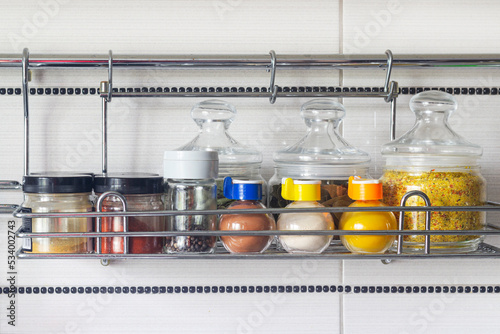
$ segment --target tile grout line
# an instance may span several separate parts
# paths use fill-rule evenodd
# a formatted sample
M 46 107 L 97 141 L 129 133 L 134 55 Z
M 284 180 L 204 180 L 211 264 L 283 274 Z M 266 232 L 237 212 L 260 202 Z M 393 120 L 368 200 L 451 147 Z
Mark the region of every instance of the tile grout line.
M 339 0 L 339 54 L 343 54 L 344 24 L 343 0 Z M 339 300 L 339 333 L 344 334 L 344 295 L 340 293 Z M 341 283 L 344 287 L 344 260 L 341 260 L 340 266 L 341 274 Z M 344 73 L 342 69 L 339 72 L 339 87 L 343 87 L 344 83 Z M 340 124 L 341 128 L 339 129 L 342 136 L 344 133 L 344 126 L 343 122 Z M 340 103 L 344 104 L 344 99 L 340 97 Z

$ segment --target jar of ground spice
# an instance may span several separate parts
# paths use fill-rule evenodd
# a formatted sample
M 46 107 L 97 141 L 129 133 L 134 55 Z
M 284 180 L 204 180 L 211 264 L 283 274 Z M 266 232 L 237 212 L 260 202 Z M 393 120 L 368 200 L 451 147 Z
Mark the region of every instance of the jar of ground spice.
M 166 151 L 164 155 L 164 176 L 167 181 L 166 209 L 182 211 L 189 210 L 217 210 L 216 200 L 217 194 L 216 180 L 218 172 L 218 152 L 196 151 Z M 189 235 L 169 237 L 166 241 L 166 252 L 171 253 L 213 253 L 215 249 L 216 236 Z M 216 231 L 217 215 L 199 214 L 201 215 L 183 215 L 167 216 L 167 226 L 169 231 Z
M 25 176 L 23 182 L 24 202 L 22 206 L 34 213 L 92 212 L 92 204 L 90 200 L 92 189 L 92 175 L 72 175 L 68 173 L 44 175 L 40 174 Z M 25 246 L 26 250 L 35 253 L 87 253 L 92 251 L 92 240 L 88 238 L 73 237 L 69 238 L 58 238 L 33 238 L 30 245 Z M 92 232 L 92 218 L 64 218 L 32 218 L 31 223 L 32 232 L 36 233 L 59 232 L 64 233 L 71 232 Z
M 234 180 L 230 177 L 224 178 L 224 197 L 235 201 L 227 208 L 231 210 L 262 209 L 266 207 L 260 202 L 262 199 L 262 182 L 249 180 Z M 276 230 L 276 224 L 272 215 L 260 213 L 253 214 L 223 214 L 220 219 L 219 228 L 222 231 L 251 231 Z M 221 236 L 222 243 L 227 250 L 232 253 L 260 253 L 265 251 L 269 246 L 273 240 L 273 236 L 250 236 Z
M 94 188 L 97 195 L 110 191 L 115 191 L 125 196 L 127 204 L 127 211 L 158 211 L 163 209 L 162 194 L 163 196 L 163 178 L 156 174 L 126 173 L 116 174 L 96 175 L 94 179 Z M 128 254 L 150 254 L 161 253 L 164 245 L 164 237 L 129 237 Z M 140 217 L 132 216 L 128 218 L 128 232 L 152 232 L 165 231 L 165 221 L 164 217 Z M 119 254 L 124 253 L 124 237 L 106 237 L 101 239 L 101 253 L 110 254 Z M 124 217 L 103 217 L 101 221 L 101 232 L 124 232 Z M 102 202 L 101 212 L 116 212 L 123 211 L 123 206 L 120 200 L 117 196 L 109 195 Z

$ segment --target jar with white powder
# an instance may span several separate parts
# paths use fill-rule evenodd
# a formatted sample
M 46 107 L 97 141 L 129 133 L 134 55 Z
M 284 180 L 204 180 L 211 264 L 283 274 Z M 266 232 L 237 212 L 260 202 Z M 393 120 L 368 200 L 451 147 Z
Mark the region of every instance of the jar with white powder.
M 321 197 L 321 181 L 303 180 L 293 180 L 290 178 L 284 180 L 282 187 L 282 195 L 284 199 L 294 201 L 285 208 L 312 208 L 325 207 L 317 202 Z M 278 230 L 335 230 L 333 219 L 329 213 L 315 212 L 308 212 L 306 213 L 282 213 L 279 217 L 277 224 Z M 328 247 L 332 239 L 332 235 L 281 235 L 279 239 L 282 246 L 288 253 L 321 253 Z

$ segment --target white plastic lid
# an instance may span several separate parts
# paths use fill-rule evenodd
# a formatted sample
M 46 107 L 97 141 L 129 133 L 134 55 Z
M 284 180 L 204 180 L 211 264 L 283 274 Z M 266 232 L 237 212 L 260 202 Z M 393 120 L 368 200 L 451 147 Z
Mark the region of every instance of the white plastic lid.
M 218 175 L 218 153 L 211 151 L 164 151 L 164 178 L 169 179 L 215 179 Z

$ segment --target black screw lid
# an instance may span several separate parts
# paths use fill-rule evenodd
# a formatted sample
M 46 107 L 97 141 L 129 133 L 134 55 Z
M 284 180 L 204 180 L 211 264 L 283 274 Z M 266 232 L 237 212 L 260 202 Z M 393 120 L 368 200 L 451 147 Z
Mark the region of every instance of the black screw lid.
M 89 193 L 92 191 L 93 182 L 91 174 L 87 175 L 81 174 L 67 174 L 28 175 L 23 177 L 23 191 L 26 193 Z
M 163 178 L 157 174 L 139 173 L 112 173 L 114 174 L 99 175 L 95 175 L 94 180 L 94 189 L 96 193 L 103 193 L 109 191 L 115 191 L 124 194 L 149 194 L 162 193 L 164 192 L 163 185 Z

